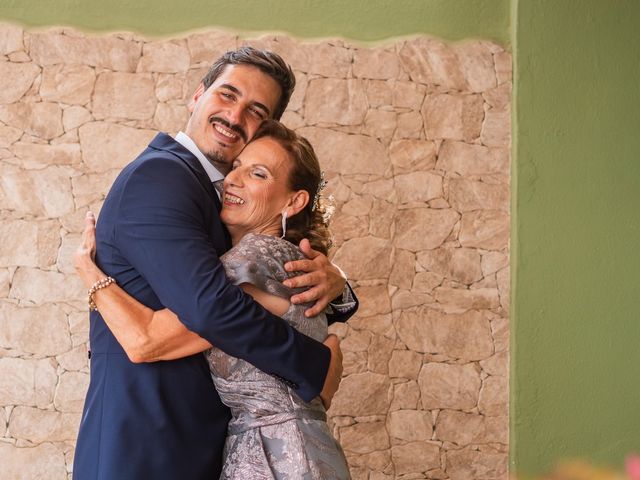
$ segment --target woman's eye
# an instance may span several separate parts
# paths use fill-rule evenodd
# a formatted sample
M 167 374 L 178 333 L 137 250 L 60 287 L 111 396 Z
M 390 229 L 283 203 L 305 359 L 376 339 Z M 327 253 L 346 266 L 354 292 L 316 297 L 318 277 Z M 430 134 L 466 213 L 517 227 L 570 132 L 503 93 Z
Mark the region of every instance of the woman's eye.
M 260 178 L 265 179 L 267 178 L 267 174 L 261 171 L 254 171 L 254 175 Z

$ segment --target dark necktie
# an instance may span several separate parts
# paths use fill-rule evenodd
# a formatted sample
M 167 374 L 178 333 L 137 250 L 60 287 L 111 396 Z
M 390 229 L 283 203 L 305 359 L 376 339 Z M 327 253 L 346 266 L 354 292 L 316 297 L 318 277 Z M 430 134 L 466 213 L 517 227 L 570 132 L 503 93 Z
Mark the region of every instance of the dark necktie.
M 223 186 L 223 179 L 221 179 L 212 182 L 215 189 L 218 195 L 219 200 L 220 199 L 222 198 Z

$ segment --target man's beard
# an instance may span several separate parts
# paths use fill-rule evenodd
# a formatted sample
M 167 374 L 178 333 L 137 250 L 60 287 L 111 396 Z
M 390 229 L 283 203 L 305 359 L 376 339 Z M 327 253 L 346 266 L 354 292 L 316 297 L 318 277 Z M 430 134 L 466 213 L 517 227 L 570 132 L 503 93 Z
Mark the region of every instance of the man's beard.
M 212 151 L 203 152 L 204 155 L 213 166 L 219 171 L 225 175 L 231 170 L 231 162 L 226 160 L 224 156 L 219 152 L 214 150 L 210 150 Z

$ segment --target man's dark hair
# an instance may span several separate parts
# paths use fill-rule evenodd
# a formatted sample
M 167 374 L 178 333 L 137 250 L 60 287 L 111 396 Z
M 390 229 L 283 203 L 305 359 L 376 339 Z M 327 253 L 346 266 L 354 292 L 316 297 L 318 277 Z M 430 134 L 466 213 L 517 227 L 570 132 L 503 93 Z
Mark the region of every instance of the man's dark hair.
M 274 79 L 281 88 L 281 94 L 280 99 L 273 113 L 272 118 L 279 120 L 284 112 L 287 106 L 294 89 L 296 81 L 295 76 L 290 66 L 277 54 L 273 52 L 265 50 L 259 50 L 249 46 L 244 46 L 239 49 L 227 52 L 223 55 L 215 62 L 202 80 L 205 90 L 211 86 L 214 82 L 223 72 L 228 65 L 249 65 L 257 68 Z

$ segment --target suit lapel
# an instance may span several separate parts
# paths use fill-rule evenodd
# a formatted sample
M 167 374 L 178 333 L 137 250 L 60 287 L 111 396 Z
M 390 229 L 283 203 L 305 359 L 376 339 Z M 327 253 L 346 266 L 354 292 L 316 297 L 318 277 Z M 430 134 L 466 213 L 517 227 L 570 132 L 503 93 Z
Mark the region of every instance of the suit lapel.
M 217 194 L 209 177 L 202 166 L 200 162 L 188 149 L 171 137 L 163 133 L 159 133 L 152 141 L 149 145 L 152 149 L 163 150 L 168 152 L 184 161 L 194 173 L 199 182 L 203 185 L 208 194 L 214 200 L 218 213 L 221 209 L 221 204 Z
M 212 199 L 218 213 L 220 212 L 222 206 L 214 187 L 209 177 L 198 159 L 185 147 L 170 136 L 159 132 L 149 145 L 152 148 L 165 151 L 181 159 L 194 173 L 199 182 L 200 182 L 210 198 Z M 227 229 L 221 222 L 225 245 L 225 251 L 231 249 L 231 239 Z

